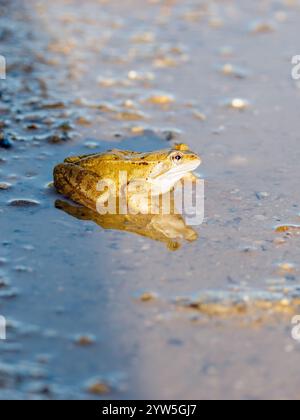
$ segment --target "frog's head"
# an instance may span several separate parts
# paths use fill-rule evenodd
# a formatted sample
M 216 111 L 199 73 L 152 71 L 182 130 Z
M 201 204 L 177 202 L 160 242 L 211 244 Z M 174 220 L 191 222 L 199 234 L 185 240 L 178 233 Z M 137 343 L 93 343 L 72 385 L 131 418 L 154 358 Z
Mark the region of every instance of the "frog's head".
M 172 150 L 156 152 L 155 160 L 156 162 L 153 166 L 147 180 L 152 184 L 160 187 L 162 193 L 169 191 L 179 180 L 196 169 L 201 163 L 201 158 L 196 154 L 189 150 L 188 146 L 184 144 L 178 144 Z

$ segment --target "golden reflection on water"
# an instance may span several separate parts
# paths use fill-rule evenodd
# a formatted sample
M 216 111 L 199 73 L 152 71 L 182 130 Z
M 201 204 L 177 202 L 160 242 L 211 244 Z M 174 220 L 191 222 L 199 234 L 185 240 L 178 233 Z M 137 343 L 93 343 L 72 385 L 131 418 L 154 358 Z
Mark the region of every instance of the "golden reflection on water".
M 92 221 L 105 230 L 113 230 L 122 231 L 139 235 L 165 244 L 170 251 L 176 251 L 181 247 L 182 241 L 193 242 L 197 240 L 198 235 L 194 229 L 186 225 L 183 216 L 176 214 L 157 214 L 153 215 L 149 214 L 127 215 L 116 214 L 116 215 L 111 214 L 101 215 L 96 212 L 84 207 L 79 207 L 58 199 L 55 203 L 56 208 L 62 210 L 66 213 L 80 220 Z

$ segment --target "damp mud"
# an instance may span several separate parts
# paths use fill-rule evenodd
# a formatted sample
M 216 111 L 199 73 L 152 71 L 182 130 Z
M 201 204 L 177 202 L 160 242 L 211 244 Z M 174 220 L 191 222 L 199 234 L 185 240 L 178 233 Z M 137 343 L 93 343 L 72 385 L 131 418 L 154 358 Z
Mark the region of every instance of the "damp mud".
M 0 54 L 6 61 L 6 79 L 0 79 L 0 314 L 7 319 L 6 340 L 0 340 L 0 399 L 7 399 L 207 399 L 300 399 L 300 379 L 299 372 L 300 344 L 292 337 L 293 317 L 300 314 L 300 275 L 299 106 L 300 94 L 298 82 L 292 78 L 292 57 L 299 54 L 300 3 L 296 0 L 235 1 L 189 0 L 109 1 L 43 0 L 0 0 Z M 203 225 L 188 227 L 180 217 L 170 221 L 107 219 L 65 200 L 53 189 L 53 168 L 68 156 L 79 156 L 115 148 L 144 152 L 168 148 L 179 142 L 187 143 L 203 160 L 198 175 L 205 180 L 205 219 Z

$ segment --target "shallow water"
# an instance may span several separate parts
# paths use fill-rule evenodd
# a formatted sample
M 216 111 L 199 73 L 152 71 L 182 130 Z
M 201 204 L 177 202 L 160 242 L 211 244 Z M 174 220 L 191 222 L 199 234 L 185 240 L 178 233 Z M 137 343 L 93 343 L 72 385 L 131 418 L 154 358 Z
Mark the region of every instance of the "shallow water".
M 291 318 L 299 309 L 299 230 L 275 229 L 279 226 L 299 225 L 299 150 L 298 117 L 299 88 L 291 77 L 291 57 L 298 53 L 299 1 L 253 1 L 246 4 L 236 1 L 149 1 L 142 4 L 136 0 L 112 1 L 62 1 L 1 1 L 0 53 L 7 58 L 7 81 L 1 80 L 1 98 L 0 111 L 6 148 L 0 148 L 0 190 L 1 234 L 0 263 L 0 313 L 9 320 L 8 340 L 0 343 L 0 398 L 300 398 L 299 364 L 300 346 L 291 337 Z M 105 150 L 112 147 L 144 151 L 167 147 L 178 141 L 184 141 L 204 159 L 200 171 L 206 182 L 205 223 L 196 228 L 200 238 L 171 253 L 163 243 L 128 233 L 102 229 L 91 221 L 78 220 L 54 207 L 58 196 L 50 186 L 53 167 L 67 156 Z M 235 310 L 240 303 L 251 302 L 242 310 Z

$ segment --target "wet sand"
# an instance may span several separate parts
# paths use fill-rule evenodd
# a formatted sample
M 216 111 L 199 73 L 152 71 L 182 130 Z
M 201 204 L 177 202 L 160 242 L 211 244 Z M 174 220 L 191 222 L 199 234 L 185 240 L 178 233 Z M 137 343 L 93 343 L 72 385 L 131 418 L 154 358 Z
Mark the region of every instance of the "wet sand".
M 276 231 L 276 227 L 300 223 L 298 103 L 300 91 L 291 74 L 291 57 L 299 53 L 298 41 L 300 10 L 299 1 L 253 1 L 246 4 L 236 1 L 149 1 L 144 4 L 135 0 L 113 1 L 26 1 L 0 2 L 0 53 L 7 58 L 7 81 L 1 80 L 1 130 L 3 137 L 0 153 L 0 227 L 0 314 L 9 320 L 8 340 L 0 343 L 0 398 L 64 399 L 109 398 L 251 399 L 300 398 L 299 362 L 300 345 L 291 338 L 291 317 L 300 312 L 299 229 Z M 53 167 L 67 156 L 103 151 L 112 147 L 144 151 L 171 146 L 175 141 L 185 141 L 204 160 L 199 172 L 206 182 L 205 223 L 196 229 L 200 239 L 171 253 L 162 243 L 128 233 L 102 229 L 93 222 L 79 220 L 55 208 L 55 201 L 60 198 L 51 187 Z

